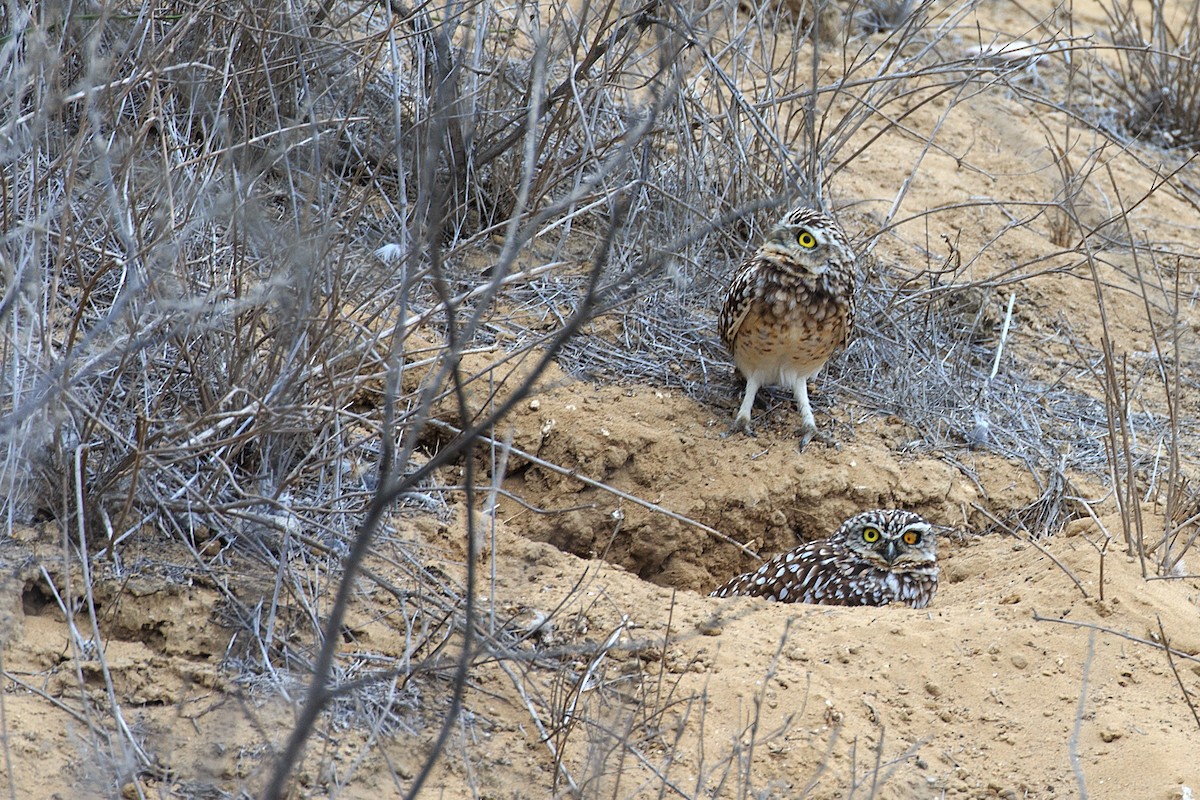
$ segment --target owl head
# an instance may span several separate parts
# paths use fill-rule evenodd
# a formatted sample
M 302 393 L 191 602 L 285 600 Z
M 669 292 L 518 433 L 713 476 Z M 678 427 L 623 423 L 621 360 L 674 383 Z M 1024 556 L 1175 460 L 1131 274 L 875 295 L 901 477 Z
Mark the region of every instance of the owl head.
M 831 538 L 879 568 L 889 572 L 927 571 L 937 561 L 937 541 L 933 526 L 916 513 L 894 509 L 871 511 L 859 514 L 845 521 Z
M 770 230 L 762 249 L 785 253 L 787 257 L 784 262 L 803 267 L 812 274 L 821 275 L 831 268 L 853 262 L 854 252 L 845 233 L 835 219 L 820 211 L 804 206 L 800 206 L 790 211 Z

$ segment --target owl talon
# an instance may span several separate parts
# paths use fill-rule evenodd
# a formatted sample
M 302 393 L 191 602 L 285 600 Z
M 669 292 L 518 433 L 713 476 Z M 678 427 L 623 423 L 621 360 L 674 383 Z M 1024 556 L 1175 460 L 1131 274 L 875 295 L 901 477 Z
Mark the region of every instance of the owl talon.
M 834 448 L 838 447 L 837 442 L 828 434 L 821 432 L 815 427 L 803 427 L 799 429 L 797 433 L 798 439 L 798 450 L 803 451 L 806 446 L 814 440 L 827 447 Z
M 799 451 L 803 451 L 810 441 L 816 436 L 817 432 L 815 428 L 803 427 L 797 431 L 798 442 L 797 445 Z
M 749 420 L 739 417 L 733 421 L 729 428 L 720 437 L 725 439 L 730 437 L 739 432 L 750 438 L 756 438 L 757 435 L 751 427 Z

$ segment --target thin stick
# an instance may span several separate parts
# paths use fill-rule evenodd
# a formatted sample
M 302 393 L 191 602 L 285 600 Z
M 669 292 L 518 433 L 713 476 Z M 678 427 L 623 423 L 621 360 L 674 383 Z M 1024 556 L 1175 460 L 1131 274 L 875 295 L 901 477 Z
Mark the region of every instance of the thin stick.
M 4 741 L 3 752 L 4 765 L 8 777 L 10 800 L 17 800 L 15 776 L 11 756 L 11 748 L 7 745 L 11 741 L 8 726 L 4 698 L 4 694 L 0 693 L 0 741 Z M 0 675 L 7 676 L 8 672 L 4 669 L 3 652 L 0 648 Z
M 1171 650 L 1168 644 L 1167 636 L 1160 615 L 1155 615 L 1164 649 L 1169 665 L 1180 688 L 1184 698 L 1199 728 L 1200 726 L 1200 714 L 1192 700 L 1190 694 L 1181 677 L 1172 657 Z
M 1041 616 L 1034 609 L 1033 618 L 1035 622 L 1049 622 L 1062 624 L 1074 627 L 1091 629 L 1106 633 L 1112 634 L 1137 643 L 1160 649 L 1168 650 L 1174 656 L 1198 663 L 1200 663 L 1200 658 L 1179 650 L 1168 647 L 1165 643 L 1161 644 L 1126 633 L 1094 624 L 1085 622 Z
M 1071 570 L 1031 536 L 1021 537 L 1005 526 L 1009 533 L 1019 540 L 1030 544 L 1048 558 L 1066 574 L 1075 584 L 1084 598 L 1089 598 L 1088 593 L 1080 581 Z M 986 516 L 998 525 L 1004 525 L 1004 523 L 984 508 L 973 502 L 972 507 Z
M 573 792 L 578 794 L 579 788 L 575 781 L 563 763 L 560 754 L 554 744 L 552 735 L 548 732 L 538 713 L 519 678 L 504 659 L 497 659 L 496 663 L 509 677 L 512 684 L 519 694 L 542 740 L 548 748 L 559 771 Z
M 1015 301 L 1015 290 L 1009 296 L 1006 313 L 1001 331 L 992 369 L 988 379 L 989 381 L 994 380 L 998 372 L 1002 355 L 1008 338 Z
M 87 728 L 95 735 L 99 735 L 98 725 L 84 714 L 74 709 L 59 699 L 33 684 L 25 682 L 15 674 L 11 673 L 0 667 L 0 676 L 26 691 L 41 698 L 72 717 L 79 723 Z M 11 771 L 7 774 L 12 775 Z
M 569 477 L 593 488 L 599 489 L 652 511 L 700 529 L 720 540 L 735 547 L 746 554 L 762 562 L 762 556 L 749 548 L 717 530 L 698 521 L 589 477 L 582 474 L 576 469 L 569 469 L 540 458 L 515 446 L 506 445 L 511 453 L 542 467 L 564 476 Z M 430 421 L 430 425 L 440 428 L 457 436 L 463 434 L 462 430 L 446 422 L 434 419 Z M 479 441 L 491 444 L 504 444 L 482 434 L 478 434 Z
M 1087 800 L 1086 784 L 1078 751 L 1078 745 L 1086 703 L 1089 673 L 1094 654 L 1095 631 L 1091 631 L 1089 635 L 1087 655 L 1084 662 L 1078 705 L 1073 730 L 1068 745 L 1069 758 L 1075 775 L 1078 788 L 1078 796 L 1080 800 Z

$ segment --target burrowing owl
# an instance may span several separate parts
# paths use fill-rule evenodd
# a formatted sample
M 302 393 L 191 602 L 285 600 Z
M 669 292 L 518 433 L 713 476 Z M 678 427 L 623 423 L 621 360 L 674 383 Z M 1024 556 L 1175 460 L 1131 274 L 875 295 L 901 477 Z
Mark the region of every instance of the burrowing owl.
M 817 433 L 807 391 L 807 382 L 847 339 L 853 324 L 855 253 L 841 227 L 830 216 L 805 206 L 789 211 L 769 233 L 759 248 L 736 270 L 718 320 L 720 337 L 732 354 L 735 365 L 746 378 L 745 394 L 731 430 L 751 431 L 751 409 L 758 390 L 763 384 L 780 384 L 792 388 L 802 419 L 801 448 Z
M 754 571 L 737 577 L 712 592 L 711 597 L 758 596 L 776 601 L 848 606 L 880 606 L 899 601 L 915 608 L 925 608 L 935 596 L 938 581 L 937 542 L 933 527 L 916 513 L 900 510 L 874 510 L 859 514 L 845 521 L 829 539 L 811 542 L 774 557 Z

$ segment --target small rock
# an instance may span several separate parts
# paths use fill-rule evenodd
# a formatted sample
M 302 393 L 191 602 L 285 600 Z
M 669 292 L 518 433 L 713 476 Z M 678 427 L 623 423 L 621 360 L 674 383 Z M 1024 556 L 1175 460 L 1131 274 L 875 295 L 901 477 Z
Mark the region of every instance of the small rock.
M 1010 659 L 1011 663 L 1018 669 L 1024 669 L 1028 666 L 1028 662 L 1027 658 L 1020 654 L 1013 654 Z

